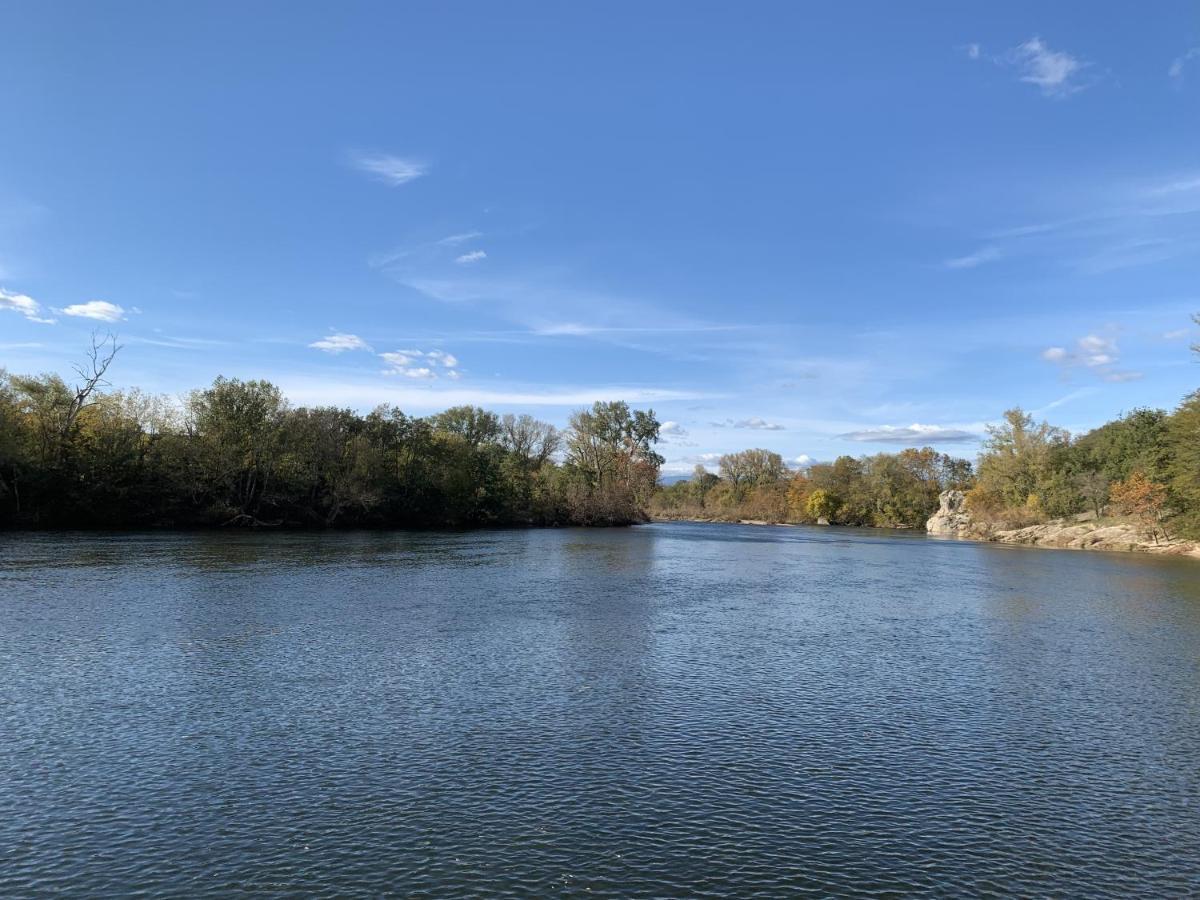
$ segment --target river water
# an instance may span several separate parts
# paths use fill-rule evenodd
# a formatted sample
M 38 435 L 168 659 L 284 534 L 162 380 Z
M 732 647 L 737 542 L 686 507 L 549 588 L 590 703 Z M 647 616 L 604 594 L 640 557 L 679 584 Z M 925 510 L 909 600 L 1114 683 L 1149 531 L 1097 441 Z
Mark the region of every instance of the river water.
M 1200 564 L 1135 556 L 982 545 L 870 530 L 662 524 L 615 530 L 519 530 L 464 533 L 0 535 L 0 894 L 343 896 L 767 896 L 884 894 L 1158 896 L 1200 893 Z

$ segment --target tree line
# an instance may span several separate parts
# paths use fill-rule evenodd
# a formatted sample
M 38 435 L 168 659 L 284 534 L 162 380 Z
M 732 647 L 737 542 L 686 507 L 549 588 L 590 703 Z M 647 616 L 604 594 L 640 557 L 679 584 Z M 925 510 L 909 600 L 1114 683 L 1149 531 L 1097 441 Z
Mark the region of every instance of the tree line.
M 757 448 L 721 456 L 716 474 L 698 465 L 689 480 L 661 488 L 650 508 L 655 515 L 670 517 L 901 527 L 920 527 L 938 506 L 938 496 L 944 489 L 969 487 L 972 482 L 972 464 L 926 447 L 862 457 L 842 456 L 830 463 L 813 464 L 798 471 L 790 470 L 778 453 Z
M 335 407 L 295 407 L 269 381 L 217 378 L 209 388 L 193 391 L 181 402 L 135 390 L 108 390 L 106 375 L 120 346 L 110 337 L 96 339 L 73 384 L 56 375 L 17 376 L 0 369 L 0 527 L 196 527 L 222 525 L 313 527 L 450 527 L 488 525 L 623 524 L 642 520 L 663 460 L 654 450 L 660 428 L 653 411 L 632 410 L 623 402 L 599 402 L 575 413 L 564 431 L 526 415 L 501 414 L 464 405 L 427 417 L 412 416 L 393 406 L 381 406 L 366 415 Z
M 921 527 L 938 507 L 939 494 L 946 489 L 963 489 L 972 518 L 996 528 L 1016 528 L 1071 516 L 1134 518 L 1150 533 L 1200 538 L 1200 393 L 1187 396 L 1175 410 L 1137 409 L 1078 437 L 1046 422 L 1038 422 L 1019 408 L 1006 411 L 1002 422 L 989 428 L 976 464 L 925 448 L 858 458 L 847 456 L 792 472 L 777 453 L 757 448 L 720 457 L 718 474 L 698 465 L 691 479 L 659 489 L 650 509 L 658 516 L 732 520 L 910 527 Z

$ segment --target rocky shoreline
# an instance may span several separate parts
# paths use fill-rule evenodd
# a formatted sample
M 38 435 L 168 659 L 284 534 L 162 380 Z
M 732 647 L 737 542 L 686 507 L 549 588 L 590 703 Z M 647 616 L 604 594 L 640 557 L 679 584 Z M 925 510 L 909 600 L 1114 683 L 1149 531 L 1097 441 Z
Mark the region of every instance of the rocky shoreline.
M 1060 549 L 1138 552 L 1159 555 L 1182 556 L 1200 559 L 1200 542 L 1159 536 L 1157 540 L 1149 535 L 1143 527 L 1135 522 L 1117 519 L 1094 519 L 1090 521 L 1060 520 L 1013 529 L 999 529 L 991 524 L 974 520 L 965 509 L 965 499 L 961 491 L 942 492 L 939 509 L 928 521 L 926 527 L 928 533 L 945 537 Z

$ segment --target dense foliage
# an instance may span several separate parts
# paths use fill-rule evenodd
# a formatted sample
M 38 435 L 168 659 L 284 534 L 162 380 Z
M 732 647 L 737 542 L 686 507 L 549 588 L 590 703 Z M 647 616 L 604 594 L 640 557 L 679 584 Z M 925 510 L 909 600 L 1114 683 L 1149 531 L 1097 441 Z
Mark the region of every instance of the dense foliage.
M 1186 537 L 1200 537 L 1200 392 L 1195 392 L 1172 413 L 1139 408 L 1077 438 L 1045 422 L 1038 423 L 1020 409 L 1006 411 L 1003 423 L 990 427 L 976 466 L 926 448 L 859 458 L 847 456 L 794 473 L 777 454 L 758 449 L 722 456 L 718 475 L 698 467 L 692 478 L 659 490 L 651 509 L 658 516 L 782 522 L 827 522 L 835 524 L 918 527 L 937 509 L 939 492 L 951 488 L 967 490 L 968 509 L 976 519 L 1003 527 L 1017 527 L 1077 515 L 1126 517 L 1144 523 L 1150 533 L 1166 532 Z
M 971 463 L 925 448 L 858 458 L 843 456 L 828 464 L 816 464 L 798 472 L 790 471 L 778 454 L 760 448 L 726 455 L 719 460 L 719 476 L 698 467 L 692 478 L 660 490 L 652 509 L 659 515 L 786 522 L 814 522 L 891 527 L 921 526 L 938 506 L 938 496 L 944 489 L 968 486 L 971 476 Z
M 293 408 L 272 383 L 221 378 L 179 404 L 137 392 L 105 392 L 103 377 L 117 347 L 99 344 L 73 386 L 54 374 L 27 378 L 0 373 L 0 525 L 15 527 L 267 525 L 308 526 L 462 526 L 486 524 L 616 524 L 641 520 L 662 460 L 653 450 L 659 426 L 652 412 L 632 411 L 623 402 L 601 403 L 575 414 L 566 433 L 528 416 L 500 415 L 474 407 L 458 407 L 428 418 L 412 417 L 393 407 L 381 407 L 364 416 L 341 408 Z

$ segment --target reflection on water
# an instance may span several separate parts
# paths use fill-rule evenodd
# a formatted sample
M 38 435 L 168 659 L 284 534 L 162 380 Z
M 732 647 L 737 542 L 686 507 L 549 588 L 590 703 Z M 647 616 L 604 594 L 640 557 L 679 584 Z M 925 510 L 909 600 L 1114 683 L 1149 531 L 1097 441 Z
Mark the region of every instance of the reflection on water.
M 1200 567 L 1193 562 L 936 541 L 906 532 L 675 524 L 624 529 L 421 533 L 0 536 L 0 893 L 344 894 L 587 893 L 613 896 L 952 893 L 1176 895 L 1200 890 Z

